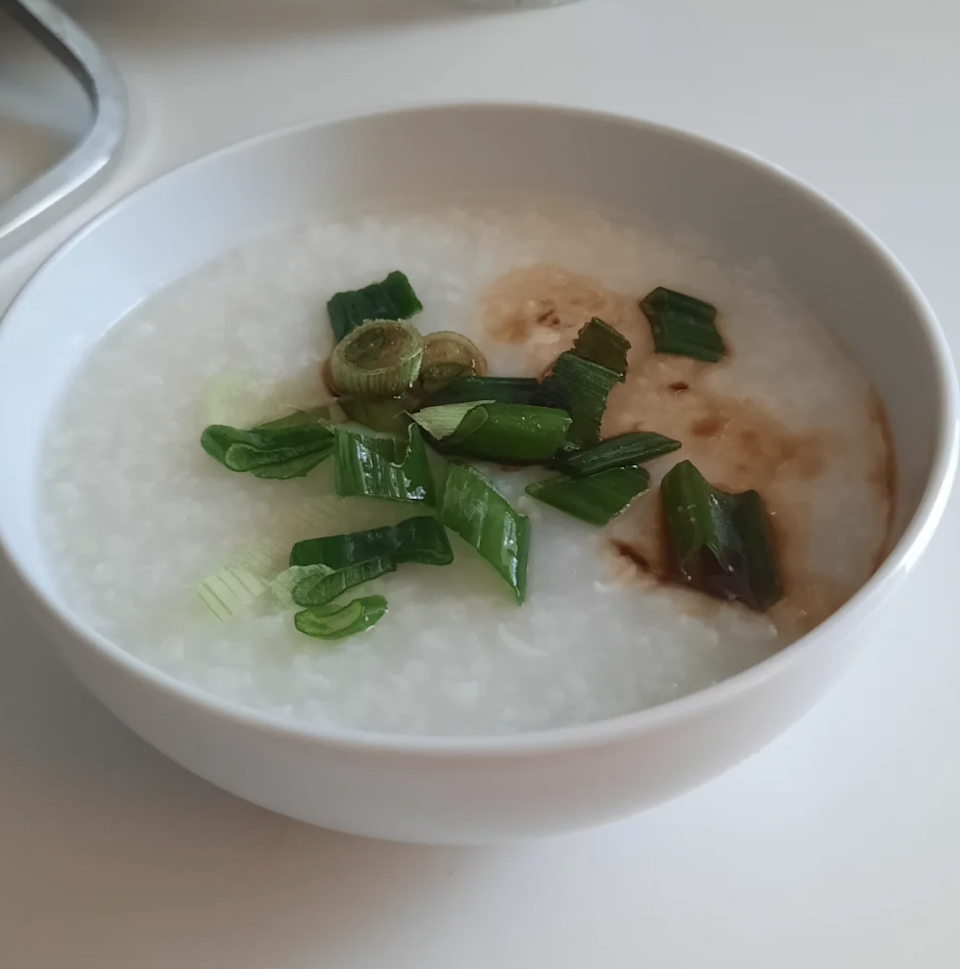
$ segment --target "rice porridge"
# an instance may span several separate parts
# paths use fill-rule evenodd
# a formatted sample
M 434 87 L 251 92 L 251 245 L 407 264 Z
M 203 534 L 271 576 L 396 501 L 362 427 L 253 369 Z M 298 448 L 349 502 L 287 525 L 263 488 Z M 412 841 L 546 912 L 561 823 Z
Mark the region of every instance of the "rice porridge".
M 700 239 L 622 224 L 571 202 L 538 205 L 395 207 L 347 220 L 316 220 L 246 244 L 142 304 L 110 330 L 83 363 L 49 430 L 42 475 L 45 538 L 67 601 L 94 628 L 162 671 L 225 698 L 289 719 L 374 731 L 448 735 L 512 733 L 576 724 L 630 713 L 695 691 L 757 664 L 833 612 L 873 573 L 884 551 L 891 507 L 892 460 L 882 407 L 866 379 L 828 330 L 764 266 L 730 266 Z M 333 498 L 335 470 L 327 460 L 305 477 L 272 481 L 230 472 L 209 458 L 197 443 L 207 424 L 249 427 L 325 401 L 320 373 L 334 346 L 325 308 L 333 293 L 356 289 L 399 269 L 408 276 L 425 308 L 412 322 L 422 334 L 457 330 L 480 348 L 492 376 L 542 377 L 590 319 L 601 318 L 630 341 L 626 379 L 609 392 L 602 437 L 652 430 L 682 443 L 680 450 L 649 462 L 651 487 L 603 528 L 585 523 L 525 493 L 544 469 L 481 464 L 511 506 L 530 520 L 528 585 L 522 608 L 475 549 L 451 533 L 454 562 L 444 567 L 407 563 L 357 590 L 385 596 L 389 613 L 368 631 L 332 644 L 303 637 L 272 595 L 261 596 L 242 614 L 219 623 L 195 595 L 198 581 L 238 561 L 265 583 L 284 570 L 294 541 L 394 524 L 418 513 L 409 506 L 368 497 Z M 784 596 L 765 613 L 710 597 L 672 582 L 657 484 L 679 461 L 691 461 L 711 485 L 728 493 L 757 489 L 764 503 L 779 563 Z M 639 300 L 658 285 L 689 293 L 714 305 L 727 354 L 718 364 L 657 352 Z

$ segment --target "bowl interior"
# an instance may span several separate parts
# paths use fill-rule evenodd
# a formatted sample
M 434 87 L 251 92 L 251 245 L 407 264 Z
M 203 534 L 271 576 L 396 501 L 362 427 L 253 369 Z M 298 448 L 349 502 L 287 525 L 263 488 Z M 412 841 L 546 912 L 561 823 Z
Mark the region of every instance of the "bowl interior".
M 637 122 L 572 111 L 526 107 L 478 106 L 437 108 L 366 117 L 279 133 L 222 152 L 164 177 L 112 209 L 65 247 L 31 282 L 0 327 L 0 437 L 6 446 L 0 483 L 0 537 L 19 568 L 49 602 L 58 598 L 38 531 L 36 469 L 50 413 L 81 360 L 98 338 L 138 303 L 202 263 L 273 227 L 299 221 L 313 211 L 342 213 L 368 206 L 379 195 L 467 195 L 574 194 L 632 217 L 695 230 L 741 262 L 766 259 L 815 312 L 831 325 L 868 375 L 887 407 L 897 459 L 898 497 L 893 543 L 904 535 L 936 473 L 944 477 L 946 429 L 953 400 L 941 337 L 911 283 L 870 237 L 814 193 L 765 165 L 683 134 Z

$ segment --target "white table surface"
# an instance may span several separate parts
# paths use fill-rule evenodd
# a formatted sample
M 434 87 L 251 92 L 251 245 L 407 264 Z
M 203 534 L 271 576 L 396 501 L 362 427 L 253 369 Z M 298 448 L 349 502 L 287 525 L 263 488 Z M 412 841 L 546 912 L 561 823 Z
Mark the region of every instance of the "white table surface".
M 91 700 L 52 656 L 0 579 L 0 967 L 360 969 L 615 969 L 956 967 L 960 962 L 960 621 L 958 615 L 960 504 L 955 500 L 929 554 L 890 607 L 884 637 L 870 645 L 846 680 L 802 722 L 753 759 L 699 791 L 627 822 L 566 838 L 501 849 L 427 849 L 364 841 L 313 829 L 250 806 L 189 775 L 141 742 Z M 133 125 L 125 157 L 113 180 L 82 210 L 0 266 L 0 307 L 51 248 L 93 212 L 148 178 L 208 150 L 268 129 L 359 108 L 427 99 L 532 99 L 618 110 L 676 124 L 753 150 L 820 186 L 878 232 L 915 273 L 960 353 L 960 10 L 954 0 L 596 0 L 545 12 L 474 17 L 457 13 L 442 0 L 73 0 L 68 6 L 114 55 L 129 86 Z M 0 192 L 23 180 L 79 130 L 78 98 L 6 22 L 0 24 Z

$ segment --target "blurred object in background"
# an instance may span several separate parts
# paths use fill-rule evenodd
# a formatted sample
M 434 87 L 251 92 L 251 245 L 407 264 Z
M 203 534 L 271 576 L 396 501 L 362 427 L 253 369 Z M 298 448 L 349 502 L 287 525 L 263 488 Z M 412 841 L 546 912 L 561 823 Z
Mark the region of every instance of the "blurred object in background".
M 453 0 L 461 6 L 483 9 L 524 9 L 563 5 L 579 1 L 577 0 Z
M 11 49 L 14 53 L 40 46 L 57 65 L 55 75 L 70 74 L 86 98 L 76 114 L 81 120 L 80 134 L 63 145 L 63 137 L 49 138 L 50 125 L 38 125 L 26 119 L 21 98 L 5 96 L 0 100 L 1 114 L 5 130 L 10 130 L 21 161 L 26 156 L 26 164 L 14 163 L 13 192 L 0 195 L 0 259 L 14 250 L 17 246 L 52 223 L 61 214 L 87 197 L 106 176 L 119 153 L 126 123 L 125 96 L 120 78 L 96 43 L 51 0 L 0 0 L 0 16 L 4 17 L 5 32 L 16 23 L 21 31 L 13 36 Z M 45 89 L 28 81 L 4 82 L 3 90 L 28 91 L 27 103 L 37 103 Z M 24 169 L 37 167 L 43 165 L 41 173 L 24 185 Z M 54 154 L 61 156 L 50 165 L 43 156 Z

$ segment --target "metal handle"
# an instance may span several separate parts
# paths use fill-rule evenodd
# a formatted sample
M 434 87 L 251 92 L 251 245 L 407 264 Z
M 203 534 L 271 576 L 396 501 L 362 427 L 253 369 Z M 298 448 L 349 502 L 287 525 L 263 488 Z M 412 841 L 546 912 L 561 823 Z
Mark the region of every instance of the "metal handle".
M 0 8 L 25 27 L 37 40 L 66 65 L 87 93 L 93 106 L 94 120 L 86 135 L 73 151 L 21 192 L 0 204 L 0 260 L 30 235 L 50 225 L 68 206 L 78 204 L 107 174 L 122 145 L 126 126 L 126 106 L 123 86 L 118 74 L 101 50 L 82 29 L 50 0 L 0 0 Z

